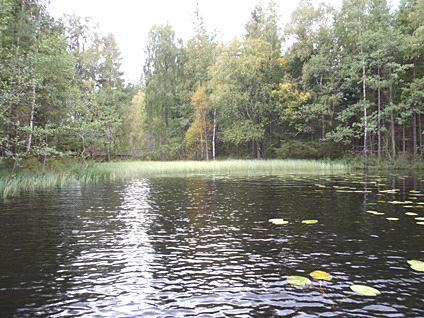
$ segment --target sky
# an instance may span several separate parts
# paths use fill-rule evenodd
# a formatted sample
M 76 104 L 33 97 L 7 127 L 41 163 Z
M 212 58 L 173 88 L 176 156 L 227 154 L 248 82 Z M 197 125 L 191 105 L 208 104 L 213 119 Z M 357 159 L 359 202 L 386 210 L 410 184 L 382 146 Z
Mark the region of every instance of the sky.
M 194 11 L 198 1 L 200 13 L 203 17 L 208 32 L 216 32 L 220 41 L 227 42 L 236 37 L 242 36 L 244 32 L 244 27 L 254 7 L 260 0 L 50 0 L 49 12 L 55 17 L 60 18 L 65 14 L 74 14 L 78 16 L 92 18 L 93 22 L 98 24 L 100 30 L 103 34 L 112 33 L 116 39 L 122 55 L 122 69 L 125 78 L 128 82 L 137 83 L 141 75 L 145 56 L 144 52 L 147 42 L 148 32 L 153 25 L 169 23 L 175 31 L 177 38 L 181 38 L 185 43 L 193 34 Z M 281 27 L 289 21 L 291 14 L 300 2 L 299 0 L 275 0 L 279 7 L 279 14 L 281 18 Z M 336 7 L 340 6 L 342 0 L 328 0 L 324 1 L 312 0 L 313 3 L 323 2 L 328 3 Z

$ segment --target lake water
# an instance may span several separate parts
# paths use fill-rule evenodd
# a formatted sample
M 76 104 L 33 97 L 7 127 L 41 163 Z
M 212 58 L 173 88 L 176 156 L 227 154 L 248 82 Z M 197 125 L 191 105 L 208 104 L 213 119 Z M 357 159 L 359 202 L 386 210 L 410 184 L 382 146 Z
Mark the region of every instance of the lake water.
M 83 187 L 76 186 L 54 191 L 23 195 L 0 202 L 0 317 L 285 317 L 424 317 L 424 273 L 412 270 L 406 261 L 411 259 L 424 260 L 424 228 L 415 217 L 424 217 L 424 178 L 409 176 L 376 176 L 346 175 L 342 176 L 259 176 L 244 177 L 206 176 L 143 178 L 114 183 L 106 183 Z M 376 297 L 358 296 L 349 287 L 353 284 L 365 284 L 378 289 L 382 293 Z M 299 275 L 311 278 L 312 284 L 302 287 L 291 286 L 287 281 L 289 275 Z M 330 281 L 319 282 L 308 276 L 314 269 L 329 272 L 334 278 Z M 277 226 L 267 221 L 272 218 L 284 218 L 289 224 Z M 309 225 L 300 223 L 305 219 L 318 219 L 318 223 Z M 368 210 L 386 213 L 382 215 L 374 215 Z M 390 221 L 385 218 L 396 217 L 398 221 Z M 408 211 L 418 215 L 405 215 Z

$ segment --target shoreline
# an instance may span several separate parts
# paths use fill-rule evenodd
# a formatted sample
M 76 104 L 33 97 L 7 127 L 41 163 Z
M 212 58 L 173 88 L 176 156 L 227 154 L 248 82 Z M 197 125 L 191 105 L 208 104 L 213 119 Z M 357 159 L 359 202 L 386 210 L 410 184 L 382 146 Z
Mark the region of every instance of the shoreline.
M 144 161 L 82 162 L 74 160 L 57 161 L 52 165 L 30 168 L 26 168 L 0 176 L 0 197 L 5 198 L 12 197 L 24 193 L 57 188 L 63 188 L 69 185 L 77 183 L 82 185 L 105 181 L 124 180 L 136 177 L 147 177 L 205 175 L 230 175 L 237 176 L 244 175 L 248 176 L 259 175 L 287 175 L 291 174 L 308 175 L 320 175 L 343 174 L 354 172 L 371 172 L 406 171 L 416 173 L 424 170 L 424 161 L 418 161 L 411 165 L 406 165 L 404 161 L 383 161 L 369 160 L 366 167 L 363 161 L 356 159 L 332 160 L 304 160 L 300 159 L 292 160 L 287 159 L 281 160 L 251 160 L 233 159 L 210 161 Z

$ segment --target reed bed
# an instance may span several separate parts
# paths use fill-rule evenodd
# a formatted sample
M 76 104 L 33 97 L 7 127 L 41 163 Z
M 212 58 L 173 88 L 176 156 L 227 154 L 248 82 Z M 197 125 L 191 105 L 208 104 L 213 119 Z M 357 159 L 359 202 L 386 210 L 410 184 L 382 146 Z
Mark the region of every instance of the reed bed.
M 293 174 L 304 174 L 317 175 L 345 173 L 349 171 L 349 167 L 345 164 L 331 161 L 297 160 L 224 160 L 220 161 L 169 161 L 165 162 L 149 161 L 139 161 L 96 163 L 86 166 L 81 165 L 79 169 L 71 169 L 77 172 L 26 172 L 0 177 L 0 196 L 4 198 L 17 195 L 22 192 L 30 192 L 65 187 L 73 183 L 86 184 L 109 180 L 124 179 L 141 176 L 191 175 L 196 174 L 246 175 L 261 174 L 270 175 Z
M 347 172 L 348 168 L 346 164 L 328 161 L 300 160 L 223 160 L 221 161 L 169 161 L 163 162 L 151 161 L 113 162 L 96 164 L 91 169 L 91 173 L 95 175 L 127 176 L 140 175 L 195 174 L 201 173 L 206 174 L 262 173 L 269 174 L 282 174 L 286 173 L 301 174 L 305 174 Z

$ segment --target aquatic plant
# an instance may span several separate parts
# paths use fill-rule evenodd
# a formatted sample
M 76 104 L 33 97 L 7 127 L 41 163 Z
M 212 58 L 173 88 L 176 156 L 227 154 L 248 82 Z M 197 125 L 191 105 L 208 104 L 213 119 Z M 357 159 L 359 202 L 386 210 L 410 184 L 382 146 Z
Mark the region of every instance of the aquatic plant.
M 0 196 L 4 198 L 16 195 L 21 192 L 30 192 L 67 186 L 72 183 L 86 184 L 119 179 L 125 179 L 142 176 L 159 176 L 205 174 L 248 175 L 262 174 L 267 175 L 296 174 L 313 174 L 322 175 L 348 172 L 349 168 L 345 164 L 328 161 L 300 160 L 225 160 L 223 161 L 140 161 L 118 162 L 109 162 L 82 164 L 74 164 L 67 171 L 25 171 L 0 177 Z
M 424 272 L 424 261 L 416 260 L 408 260 L 407 262 L 413 270 L 417 271 Z
M 291 276 L 287 277 L 287 282 L 292 285 L 296 286 L 300 286 L 303 287 L 303 286 L 311 284 L 311 282 L 307 277 L 299 276 Z
M 313 278 L 317 280 L 324 280 L 329 281 L 333 278 L 332 277 L 329 273 L 323 271 L 318 270 L 311 272 L 309 275 Z
M 367 296 L 376 296 L 380 294 L 380 291 L 377 289 L 376 288 L 365 285 L 357 284 L 355 284 L 350 286 L 350 289 L 356 293 L 360 295 Z

